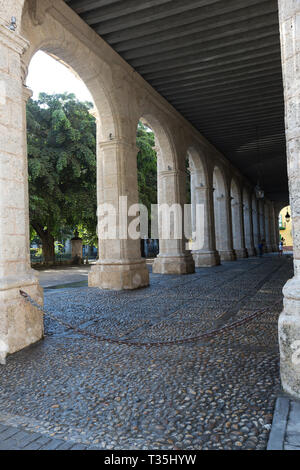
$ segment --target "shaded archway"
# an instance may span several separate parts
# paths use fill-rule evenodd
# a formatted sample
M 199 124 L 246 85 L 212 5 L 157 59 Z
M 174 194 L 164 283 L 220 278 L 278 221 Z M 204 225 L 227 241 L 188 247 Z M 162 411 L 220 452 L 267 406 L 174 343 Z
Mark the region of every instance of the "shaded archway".
M 155 149 L 157 157 L 157 214 L 151 214 L 152 219 L 157 220 L 159 244 L 159 253 L 153 264 L 152 272 L 164 274 L 186 274 L 194 271 L 194 263 L 186 242 L 184 230 L 184 207 L 186 200 L 186 170 L 179 168 L 174 144 L 169 128 L 163 124 L 163 116 L 159 119 L 148 111 L 142 114 L 139 120 L 153 131 L 155 139 Z
M 216 251 L 215 226 L 213 200 L 213 190 L 212 183 L 209 178 L 205 156 L 202 152 L 195 147 L 192 146 L 188 148 L 187 155 L 189 166 L 191 194 L 191 214 L 192 236 L 192 252 L 196 267 L 208 267 L 220 264 L 220 258 L 218 252 Z

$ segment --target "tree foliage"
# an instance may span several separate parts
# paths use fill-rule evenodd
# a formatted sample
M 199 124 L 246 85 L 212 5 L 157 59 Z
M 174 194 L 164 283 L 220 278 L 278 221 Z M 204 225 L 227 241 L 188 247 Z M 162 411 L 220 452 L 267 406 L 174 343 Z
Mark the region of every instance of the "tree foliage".
M 153 132 L 149 128 L 145 127 L 141 122 L 138 124 L 137 135 L 137 146 L 139 150 L 137 157 L 138 180 L 139 202 L 146 206 L 150 215 L 151 204 L 157 204 L 157 156 L 154 148 L 155 144 L 155 140 Z
M 50 250 L 49 257 L 53 259 L 54 253 L 53 243 L 55 238 L 60 236 L 61 232 L 64 228 L 74 228 L 80 225 L 84 225 L 85 229 L 95 233 L 96 219 L 96 131 L 95 119 L 90 112 L 92 104 L 79 102 L 73 94 L 61 94 L 49 95 L 41 93 L 38 101 L 29 100 L 27 107 L 27 131 L 30 205 L 30 218 L 31 224 L 42 240 L 44 253 Z

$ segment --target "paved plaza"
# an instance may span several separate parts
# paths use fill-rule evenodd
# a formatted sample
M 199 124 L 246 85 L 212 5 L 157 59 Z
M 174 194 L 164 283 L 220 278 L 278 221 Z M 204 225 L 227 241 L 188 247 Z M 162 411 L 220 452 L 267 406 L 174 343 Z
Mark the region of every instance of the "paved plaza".
M 199 334 L 245 318 L 260 307 L 271 307 L 271 311 L 233 330 L 210 339 L 167 346 L 142 347 L 100 342 L 93 338 L 83 336 L 45 317 L 45 339 L 28 348 L 8 357 L 7 364 L 0 369 L 0 449 L 37 449 L 42 448 L 81 449 L 266 449 L 268 440 L 276 398 L 280 392 L 277 322 L 282 305 L 274 303 L 282 298 L 282 287 L 292 275 L 292 259 L 287 256 L 266 255 L 262 259 L 252 258 L 224 263 L 217 267 L 197 269 L 195 274 L 183 276 L 151 274 L 151 287 L 130 291 L 112 292 L 89 288 L 81 281 L 72 287 L 56 288 L 51 287 L 45 290 L 45 308 L 63 320 L 88 331 L 109 337 L 142 342 L 180 339 Z M 65 281 L 70 282 L 66 274 Z

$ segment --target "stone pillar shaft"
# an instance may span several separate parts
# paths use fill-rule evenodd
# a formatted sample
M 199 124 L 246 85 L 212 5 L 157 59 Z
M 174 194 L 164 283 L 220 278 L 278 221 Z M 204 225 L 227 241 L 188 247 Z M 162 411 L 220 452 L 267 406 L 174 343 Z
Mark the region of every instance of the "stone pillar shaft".
M 257 201 L 256 199 L 252 198 L 251 202 L 252 214 L 253 234 L 254 247 L 257 255 L 258 252 L 258 246 L 260 241 L 259 222 L 258 206 Z
M 132 216 L 127 215 L 131 206 L 138 203 L 137 174 L 137 150 L 136 146 L 128 142 L 115 139 L 110 141 L 98 143 L 97 160 L 97 192 L 98 216 L 99 260 L 92 268 L 89 277 L 89 286 L 115 290 L 140 288 L 149 284 L 149 275 L 146 264 L 145 259 L 141 258 L 140 243 L 140 238 L 133 239 L 128 234 L 128 229 L 131 221 L 138 217 L 138 211 Z M 109 228 L 110 234 L 106 235 Z
M 198 218 L 203 216 L 203 220 L 199 221 L 195 220 L 193 222 L 193 231 L 196 239 L 196 243 L 193 243 L 192 252 L 196 267 L 208 267 L 220 264 L 220 258 L 216 248 L 214 212 L 213 201 L 213 186 L 196 186 L 197 179 L 197 175 L 191 174 L 192 209 L 194 215 L 197 204 L 200 209 L 198 212 Z M 201 246 L 197 242 L 199 239 Z M 198 229 L 201 233 L 197 233 Z
M 293 229 L 294 276 L 284 287 L 284 309 L 280 316 L 279 323 L 279 334 L 281 369 L 281 378 L 284 391 L 300 399 L 300 366 L 299 362 L 300 352 L 300 196 L 300 73 L 300 3 L 296 0 L 288 0 L 279 2 L 279 16 L 283 73 L 285 104 L 285 115 L 287 150 L 287 161 L 289 184 L 289 191 Z
M 231 206 L 232 214 L 232 219 L 233 245 L 234 249 L 237 258 L 247 258 L 247 253 L 245 247 L 244 223 L 243 218 L 243 206 L 241 202 L 235 201 L 237 202 L 232 202 Z
M 272 203 L 270 207 L 270 212 L 271 210 L 270 217 L 270 230 L 272 251 L 277 253 L 278 249 L 278 245 L 277 236 L 276 230 L 277 231 L 278 224 L 276 220 L 275 213 L 274 203 Z
M 170 207 L 176 203 L 182 215 L 181 224 L 181 237 L 177 238 L 174 232 L 174 224 L 171 224 L 171 229 L 170 233 L 173 238 L 168 238 L 163 235 L 162 227 L 163 221 L 163 211 L 160 212 L 160 216 L 158 217 L 160 237 L 159 244 L 159 254 L 155 260 L 152 269 L 154 273 L 167 274 L 185 274 L 194 272 L 195 266 L 191 253 L 186 247 L 187 241 L 184 235 L 184 206 L 186 199 L 185 195 L 186 191 L 186 173 L 179 170 L 168 170 L 158 172 L 158 204 L 160 211 L 163 205 Z
M 271 222 L 270 205 L 268 204 L 266 205 L 265 206 L 265 219 L 264 217 L 265 223 L 265 233 L 266 247 L 268 252 L 272 252 L 271 233 Z
M 244 224 L 245 242 L 245 246 L 249 257 L 250 256 L 255 256 L 256 254 L 254 243 L 254 235 L 253 224 L 252 209 L 248 206 L 244 206 Z
M 220 237 L 219 241 L 220 247 L 217 248 L 219 252 L 221 260 L 226 261 L 231 261 L 236 260 L 236 255 L 233 246 L 232 218 L 231 209 L 231 196 L 227 195 L 227 196 L 222 195 L 217 197 L 216 204 L 216 217 L 218 220 L 219 228 L 218 232 Z
M 30 91 L 23 85 L 24 70 L 20 58 L 28 46 L 27 42 L 15 32 L 10 31 L 0 22 L 0 307 L 0 360 L 4 360 L 6 353 L 12 353 L 40 339 L 43 335 L 43 324 L 42 315 L 22 299 L 19 293 L 20 289 L 27 291 L 36 301 L 42 304 L 43 300 L 42 290 L 39 286 L 37 278 L 30 266 L 29 231 L 28 186 L 27 144 L 26 135 L 26 102 L 30 95 Z

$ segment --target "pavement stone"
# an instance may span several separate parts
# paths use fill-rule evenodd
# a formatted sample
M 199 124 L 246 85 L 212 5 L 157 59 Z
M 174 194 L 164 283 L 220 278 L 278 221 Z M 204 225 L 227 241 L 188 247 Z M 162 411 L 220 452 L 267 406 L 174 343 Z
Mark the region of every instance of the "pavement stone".
M 292 275 L 292 259 L 268 255 L 261 258 L 252 258 L 230 262 L 208 269 L 198 268 L 195 274 L 183 276 L 151 274 L 151 287 L 137 290 L 112 292 L 89 288 L 85 285 L 45 290 L 45 309 L 71 324 L 108 337 L 145 341 L 162 341 L 185 338 L 223 326 L 251 315 L 257 308 L 270 307 L 271 311 L 234 330 L 211 339 L 159 347 L 141 347 L 101 342 L 68 329 L 45 316 L 45 340 L 8 357 L 6 366 L 0 367 L 0 449 L 9 443 L 14 448 L 33 448 L 46 438 L 40 449 L 60 449 L 71 446 L 71 450 L 81 449 L 159 449 L 163 450 L 226 449 L 266 449 L 272 421 L 275 402 L 280 390 L 277 324 L 281 306 L 273 307 L 275 302 L 282 297 L 281 288 Z M 26 434 L 14 440 L 12 427 Z M 35 433 L 33 441 L 26 433 Z
M 274 412 L 272 427 L 267 446 L 267 450 L 300 450 L 300 402 L 293 399 L 287 396 L 279 396 L 276 401 L 275 414 Z

